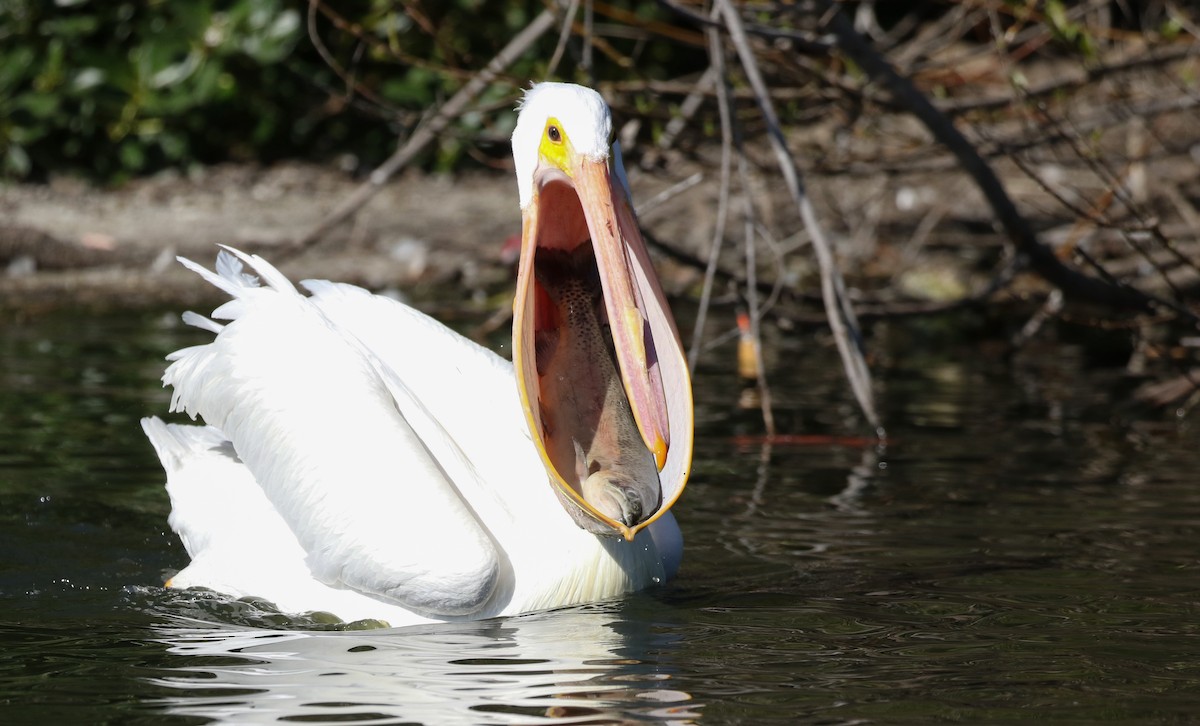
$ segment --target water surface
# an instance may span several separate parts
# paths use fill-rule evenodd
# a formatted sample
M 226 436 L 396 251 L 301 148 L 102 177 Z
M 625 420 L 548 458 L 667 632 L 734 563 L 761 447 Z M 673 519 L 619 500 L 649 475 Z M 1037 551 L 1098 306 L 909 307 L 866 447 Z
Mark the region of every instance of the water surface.
M 369 723 L 923 723 L 936 720 L 1120 722 L 1183 721 L 1200 712 L 1200 490 L 1200 441 L 1194 421 L 1118 406 L 1130 386 L 1108 352 L 1087 342 L 1045 345 L 1006 361 L 987 334 L 959 324 L 897 323 L 878 339 L 881 404 L 891 437 L 885 450 L 863 441 L 833 353 L 814 336 L 794 334 L 771 342 L 770 361 L 780 427 L 791 433 L 844 437 L 765 444 L 755 412 L 740 410 L 731 350 L 714 350 L 697 377 L 698 438 L 695 474 L 676 511 L 687 541 L 683 571 L 672 585 L 617 601 L 505 620 L 398 630 L 359 631 L 277 613 L 266 603 L 163 590 L 159 584 L 187 559 L 169 528 L 162 472 L 136 420 L 166 410 L 168 395 L 157 383 L 165 353 L 204 337 L 178 325 L 174 314 L 95 315 L 78 311 L 7 325 L 0 349 L 0 708 L 6 723 L 355 721 Z

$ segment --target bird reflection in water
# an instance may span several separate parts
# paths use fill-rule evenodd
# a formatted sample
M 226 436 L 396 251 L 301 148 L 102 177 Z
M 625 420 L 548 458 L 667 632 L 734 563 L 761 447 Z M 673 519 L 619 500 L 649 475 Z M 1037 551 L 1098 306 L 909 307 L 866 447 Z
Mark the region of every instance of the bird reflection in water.
M 628 721 L 676 724 L 694 724 L 701 707 L 685 692 L 673 688 L 669 656 L 679 638 L 672 630 L 640 621 L 625 620 L 600 605 L 505 619 L 369 631 L 312 632 L 231 627 L 184 619 L 159 627 L 155 640 L 181 658 L 172 671 L 152 682 L 172 692 L 158 702 L 171 714 L 240 723 L 273 722 L 280 720 L 326 721 L 508 724 L 536 719 L 538 723 L 607 723 Z

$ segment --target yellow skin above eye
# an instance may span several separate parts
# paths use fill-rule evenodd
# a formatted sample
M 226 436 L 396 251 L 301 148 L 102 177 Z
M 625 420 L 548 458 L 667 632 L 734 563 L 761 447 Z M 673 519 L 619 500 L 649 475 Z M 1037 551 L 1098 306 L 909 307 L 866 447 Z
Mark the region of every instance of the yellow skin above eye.
M 570 176 L 571 172 L 569 160 L 574 154 L 571 144 L 557 119 L 552 117 L 548 119 L 539 147 L 539 155 L 551 165 Z M 551 130 L 557 131 L 558 141 L 554 140 L 555 133 Z

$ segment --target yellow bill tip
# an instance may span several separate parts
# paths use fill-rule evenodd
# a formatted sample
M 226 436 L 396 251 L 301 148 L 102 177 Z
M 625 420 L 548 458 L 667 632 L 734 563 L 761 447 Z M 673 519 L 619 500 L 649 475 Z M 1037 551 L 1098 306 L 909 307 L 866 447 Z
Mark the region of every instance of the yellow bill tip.
M 661 435 L 656 435 L 651 450 L 655 458 L 656 466 L 659 471 L 662 471 L 666 462 L 668 451 L 668 447 L 666 442 Z

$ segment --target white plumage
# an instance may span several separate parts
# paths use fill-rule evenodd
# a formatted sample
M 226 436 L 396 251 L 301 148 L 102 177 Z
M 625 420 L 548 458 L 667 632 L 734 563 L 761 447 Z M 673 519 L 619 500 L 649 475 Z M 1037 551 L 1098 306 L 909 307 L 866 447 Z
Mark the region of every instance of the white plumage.
M 395 625 L 514 614 L 612 597 L 662 581 L 677 568 L 681 539 L 669 513 L 631 543 L 579 530 L 557 502 L 525 428 L 510 364 L 410 307 L 353 286 L 317 281 L 304 283 L 314 294 L 304 297 L 263 260 L 235 252 L 268 282 L 268 287 L 246 286 L 238 265 L 222 253 L 223 278 L 204 271 L 207 280 L 239 296 L 214 312 L 215 319 L 230 319 L 212 343 L 175 352 L 163 381 L 174 387 L 172 408 L 203 416 L 210 426 L 178 426 L 148 417 L 142 425 L 167 469 L 172 525 L 194 561 L 170 582 L 173 587 L 206 587 L 236 596 L 259 595 L 287 611 L 327 610 L 344 619 L 377 618 Z
M 474 619 L 534 611 L 613 597 L 666 580 L 678 569 L 683 541 L 669 511 L 629 541 L 584 532 L 563 508 L 532 439 L 511 364 L 410 307 L 350 285 L 305 280 L 306 296 L 263 259 L 227 248 L 213 273 L 187 260 L 180 261 L 232 297 L 208 318 L 188 312 L 184 321 L 215 334 L 212 342 L 174 352 L 163 380 L 174 389 L 171 408 L 205 420 L 206 426 L 173 425 L 148 417 L 142 425 L 164 465 L 172 508 L 169 525 L 179 534 L 192 561 L 168 583 L 174 587 L 206 587 L 235 596 L 260 596 L 291 612 L 325 610 L 347 620 L 375 618 L 396 626 L 436 620 Z M 592 112 L 599 97 L 567 88 L 566 92 L 532 90 L 521 120 L 529 124 L 528 108 L 558 99 L 558 117 L 573 118 Z M 572 137 L 606 144 L 609 125 L 572 121 Z M 672 501 L 684 483 L 672 483 Z
M 524 96 L 520 105 L 521 112 L 512 137 L 513 156 L 518 185 L 520 208 L 526 209 L 534 197 L 535 171 L 539 161 L 537 153 L 546 121 L 551 118 L 561 124 L 563 133 L 570 139 L 576 152 L 583 157 L 598 161 L 607 161 L 612 145 L 612 121 L 608 108 L 601 97 L 590 89 L 573 84 L 543 83 L 534 86 Z

